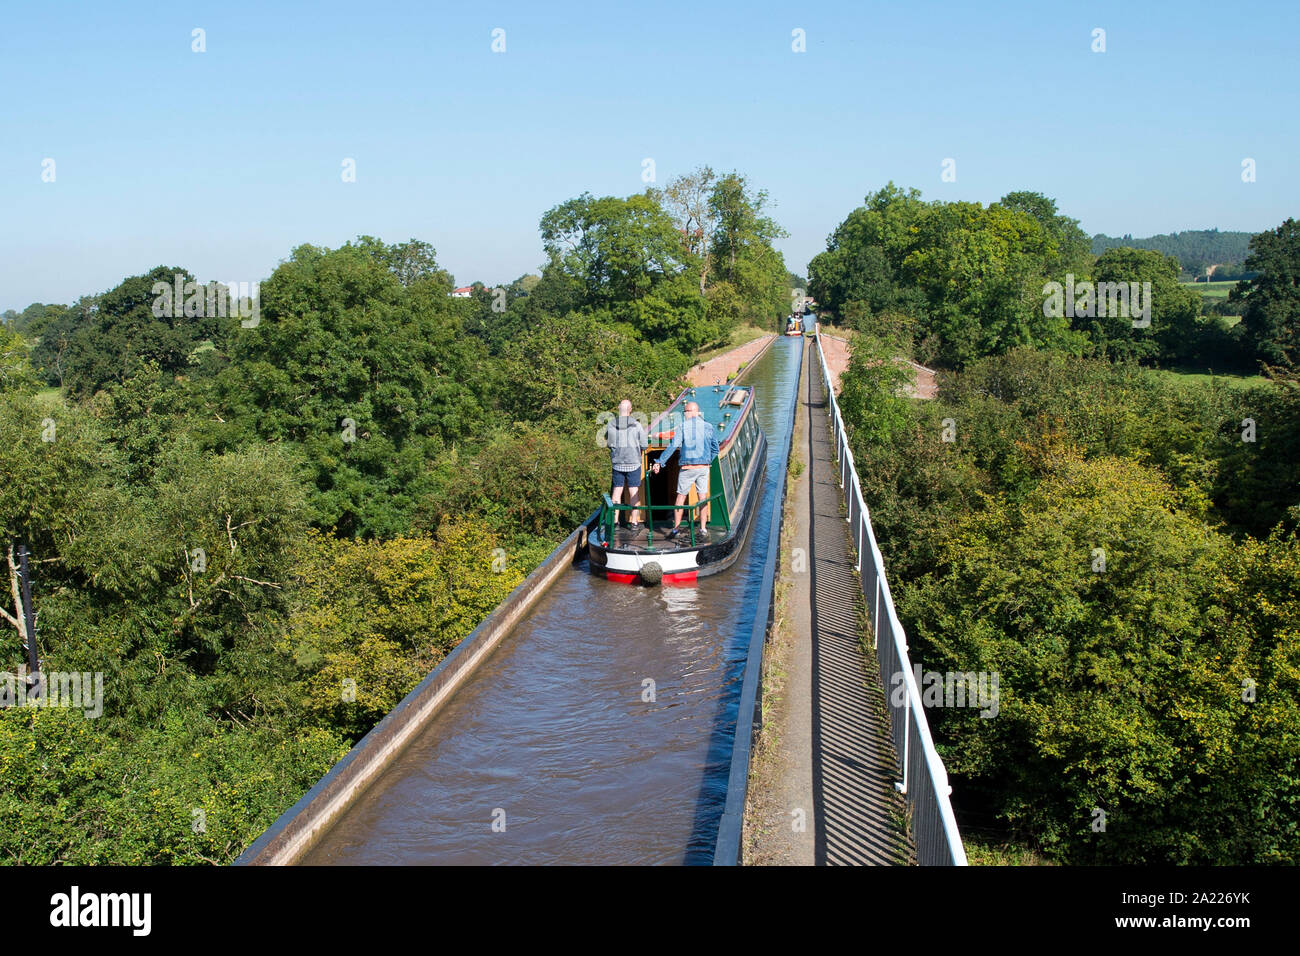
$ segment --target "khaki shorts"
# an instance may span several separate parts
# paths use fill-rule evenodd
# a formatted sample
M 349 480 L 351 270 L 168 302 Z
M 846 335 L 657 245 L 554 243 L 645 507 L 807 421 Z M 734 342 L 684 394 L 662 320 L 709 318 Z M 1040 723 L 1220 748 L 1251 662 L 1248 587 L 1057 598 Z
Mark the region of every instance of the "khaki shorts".
M 681 495 L 687 495 L 692 485 L 696 486 L 701 499 L 708 497 L 710 468 L 706 467 L 698 468 L 681 468 L 678 477 L 676 494 Z

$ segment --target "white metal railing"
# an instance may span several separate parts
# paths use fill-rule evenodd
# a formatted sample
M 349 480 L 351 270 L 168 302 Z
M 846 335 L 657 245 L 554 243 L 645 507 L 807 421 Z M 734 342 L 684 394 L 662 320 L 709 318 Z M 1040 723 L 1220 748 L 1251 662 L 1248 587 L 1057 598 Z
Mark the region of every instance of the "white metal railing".
M 968 865 L 950 801 L 951 788 L 943 764 L 935 749 L 907 650 L 906 636 L 898 620 L 880 552 L 869 517 L 819 335 L 816 347 L 829 407 L 847 513 L 857 554 L 863 594 L 867 601 L 894 746 L 902 762 L 902 781 L 896 785 L 908 800 L 918 861 L 922 865 Z M 896 704 L 895 687 L 901 682 L 905 691 L 901 704 Z

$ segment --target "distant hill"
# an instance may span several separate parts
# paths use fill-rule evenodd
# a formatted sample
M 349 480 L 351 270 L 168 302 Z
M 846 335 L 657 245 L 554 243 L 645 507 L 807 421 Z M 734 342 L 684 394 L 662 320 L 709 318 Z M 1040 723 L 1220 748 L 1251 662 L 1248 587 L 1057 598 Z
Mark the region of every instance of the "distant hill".
M 1178 258 L 1184 272 L 1203 277 L 1206 265 L 1216 265 L 1225 267 L 1216 270 L 1216 278 L 1233 278 L 1240 274 L 1242 264 L 1248 252 L 1248 244 L 1254 233 L 1211 230 L 1191 230 L 1136 239 L 1130 235 L 1115 237 L 1098 234 L 1091 238 L 1091 252 L 1097 256 L 1109 248 L 1124 247 L 1155 250 Z

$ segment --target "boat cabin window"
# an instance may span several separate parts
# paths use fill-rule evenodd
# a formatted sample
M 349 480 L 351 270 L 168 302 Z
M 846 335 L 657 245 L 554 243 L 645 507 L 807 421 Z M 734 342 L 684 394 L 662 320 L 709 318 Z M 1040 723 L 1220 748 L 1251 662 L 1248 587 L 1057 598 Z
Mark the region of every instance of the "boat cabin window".
M 750 456 L 753 444 L 752 427 L 752 415 L 746 418 L 735 437 L 736 453 L 742 463 L 747 462 Z

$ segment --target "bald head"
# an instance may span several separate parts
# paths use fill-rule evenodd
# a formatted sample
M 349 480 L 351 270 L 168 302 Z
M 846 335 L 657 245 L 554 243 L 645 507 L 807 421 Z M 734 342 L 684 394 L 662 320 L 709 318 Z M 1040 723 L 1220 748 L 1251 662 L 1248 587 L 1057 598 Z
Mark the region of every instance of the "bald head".
M 698 403 L 691 401 L 686 403 L 684 407 L 685 413 L 689 416 L 695 416 L 699 414 L 699 408 Z
M 632 403 L 628 400 L 625 399 L 620 402 L 618 408 L 618 412 L 620 416 L 627 416 L 631 414 L 632 410 Z

